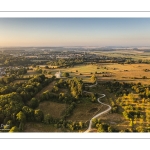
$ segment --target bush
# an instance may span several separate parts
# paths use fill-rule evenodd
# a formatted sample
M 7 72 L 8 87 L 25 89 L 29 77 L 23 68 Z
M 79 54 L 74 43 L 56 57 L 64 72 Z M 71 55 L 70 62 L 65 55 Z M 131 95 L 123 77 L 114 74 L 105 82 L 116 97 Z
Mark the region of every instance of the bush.
M 69 77 L 70 76 L 68 72 L 65 72 L 61 75 L 64 77 Z
M 38 107 L 39 104 L 37 99 L 36 98 L 32 98 L 29 103 L 29 106 L 34 109 L 37 107 Z

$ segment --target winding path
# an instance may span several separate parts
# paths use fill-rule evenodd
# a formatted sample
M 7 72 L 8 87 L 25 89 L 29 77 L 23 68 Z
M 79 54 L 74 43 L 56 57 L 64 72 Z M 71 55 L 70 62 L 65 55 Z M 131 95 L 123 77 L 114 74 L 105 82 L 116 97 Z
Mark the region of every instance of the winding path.
M 88 129 L 84 132 L 89 132 L 91 130 L 92 122 L 93 119 L 98 117 L 101 116 L 101 115 L 106 113 L 110 111 L 111 110 L 111 106 L 107 104 L 101 102 L 100 99 L 106 96 L 105 94 L 101 94 L 99 95 L 103 95 L 96 100 L 100 103 L 100 104 L 108 106 L 108 107 L 105 111 L 101 112 L 93 117 L 91 118 Z M 94 85 L 86 86 L 87 87 L 93 87 L 97 85 L 97 80 L 96 83 Z M 91 92 L 83 91 L 87 93 L 93 93 Z

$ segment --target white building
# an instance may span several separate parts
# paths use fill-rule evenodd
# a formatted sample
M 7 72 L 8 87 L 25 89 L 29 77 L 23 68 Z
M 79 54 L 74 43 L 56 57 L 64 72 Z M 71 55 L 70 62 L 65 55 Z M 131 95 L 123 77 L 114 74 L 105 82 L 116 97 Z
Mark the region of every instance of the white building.
M 60 72 L 56 72 L 55 75 L 56 78 L 60 78 L 61 76 L 61 72 L 59 71 Z

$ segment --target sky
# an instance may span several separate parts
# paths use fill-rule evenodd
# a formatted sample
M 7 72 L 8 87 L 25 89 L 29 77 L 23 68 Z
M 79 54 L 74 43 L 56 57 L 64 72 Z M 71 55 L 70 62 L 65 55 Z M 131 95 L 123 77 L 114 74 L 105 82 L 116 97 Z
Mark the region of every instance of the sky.
M 150 18 L 0 18 L 0 47 L 6 47 L 17 46 L 26 47 L 31 46 L 35 47 L 42 46 L 93 46 L 97 47 L 110 46 L 150 46 Z

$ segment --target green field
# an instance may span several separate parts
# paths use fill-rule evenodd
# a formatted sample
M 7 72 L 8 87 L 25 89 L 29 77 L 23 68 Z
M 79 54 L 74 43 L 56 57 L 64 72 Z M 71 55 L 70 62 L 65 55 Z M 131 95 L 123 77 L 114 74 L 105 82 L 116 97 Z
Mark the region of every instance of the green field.
M 150 53 L 148 52 L 146 52 L 143 50 L 144 51 L 140 50 L 141 51 L 136 50 L 132 50 L 128 49 L 121 50 L 117 49 L 119 50 L 104 51 L 100 51 L 92 52 L 90 53 L 96 54 L 102 56 L 100 55 L 104 55 L 110 57 L 110 56 L 112 57 L 116 57 L 131 58 L 137 60 L 141 59 L 146 60 L 150 60 Z

